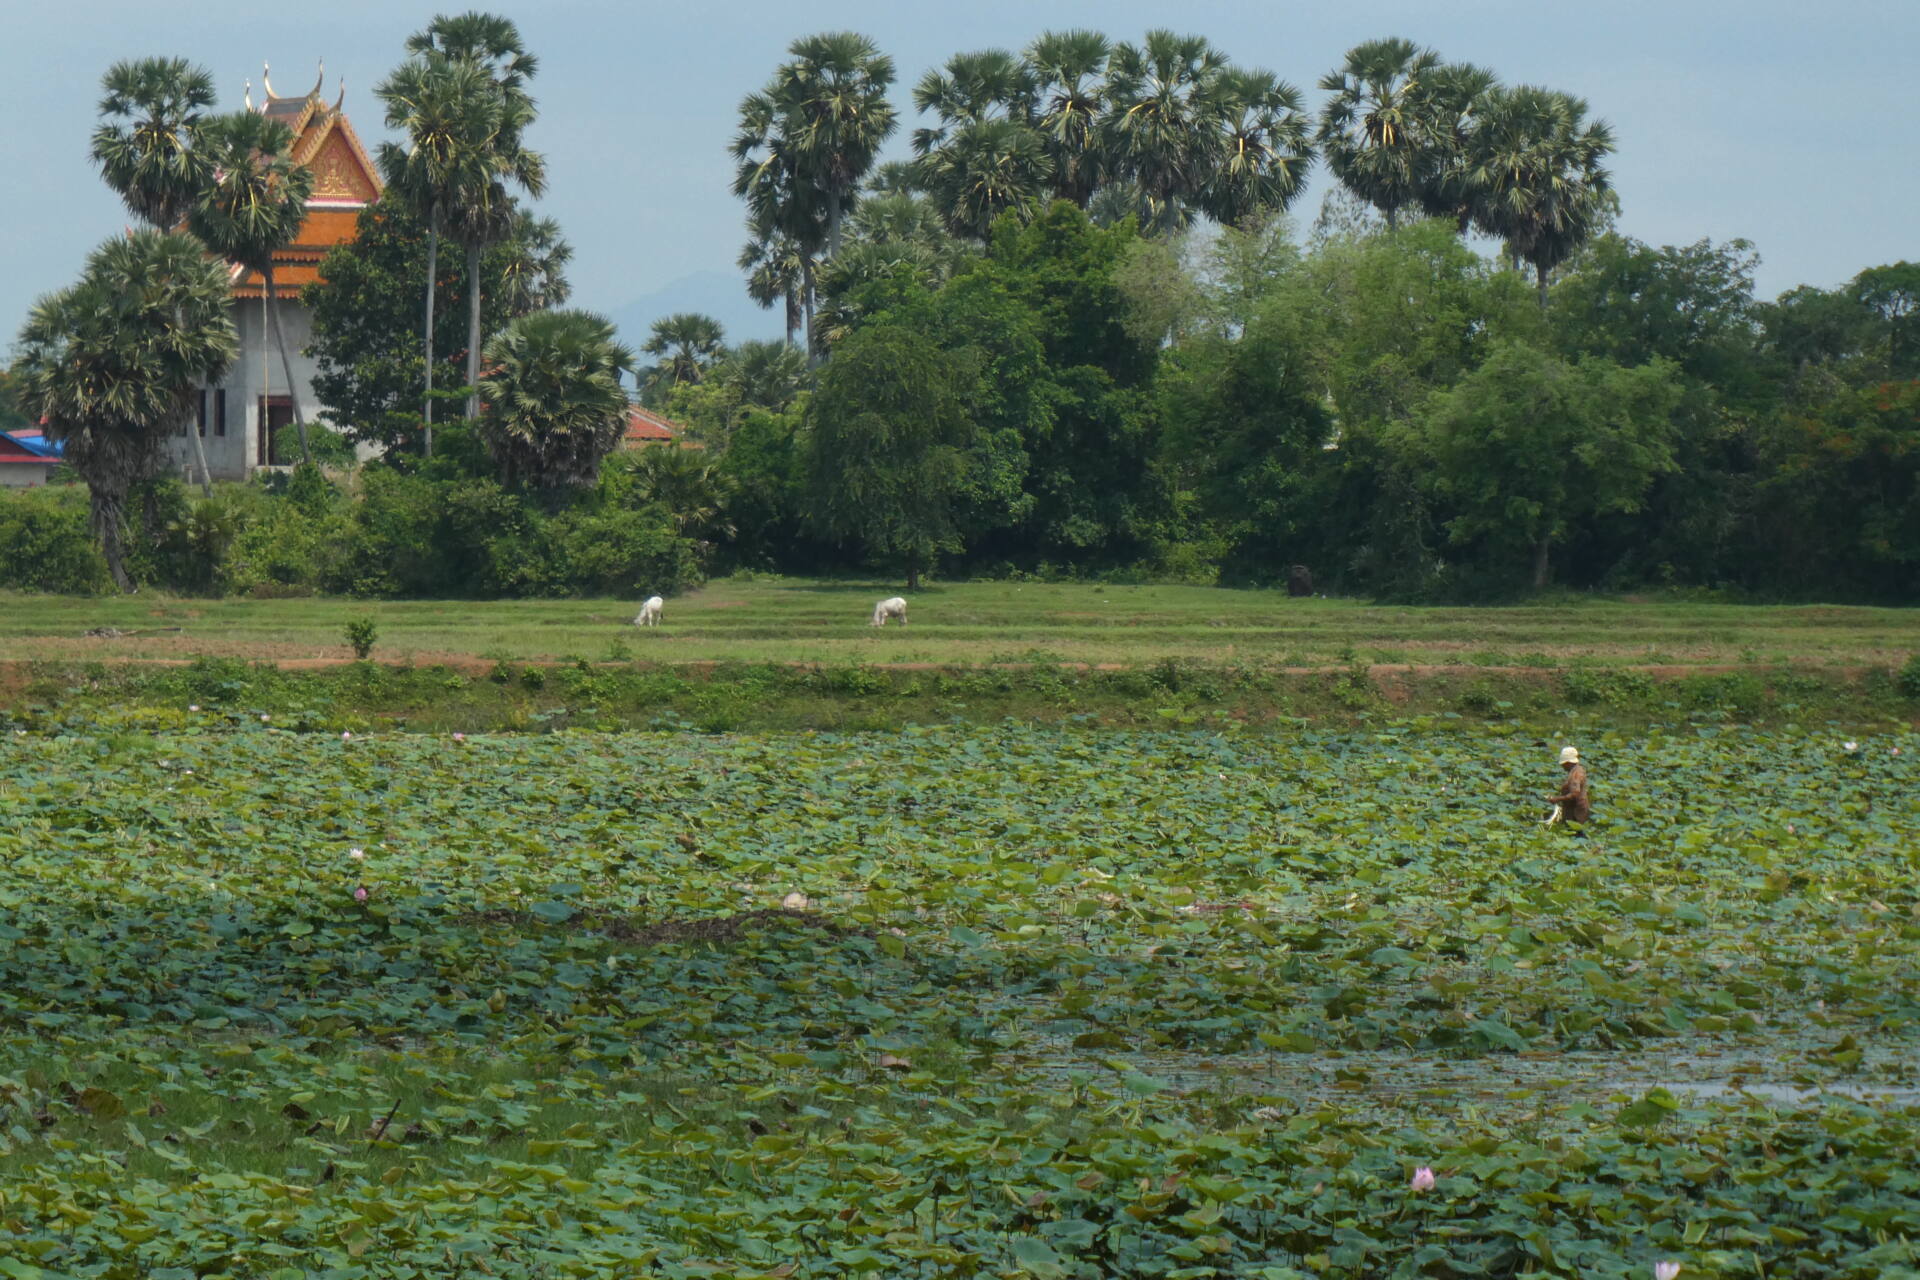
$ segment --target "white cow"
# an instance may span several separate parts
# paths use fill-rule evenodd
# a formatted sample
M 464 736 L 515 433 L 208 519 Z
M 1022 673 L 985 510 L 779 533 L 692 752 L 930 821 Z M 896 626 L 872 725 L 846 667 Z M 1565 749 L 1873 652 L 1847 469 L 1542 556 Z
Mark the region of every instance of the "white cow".
M 656 594 L 647 599 L 634 619 L 634 626 L 656 626 L 660 623 L 664 606 L 664 600 Z
M 903 626 L 907 624 L 907 602 L 904 598 L 896 596 L 878 601 L 874 608 L 871 621 L 872 627 L 883 627 L 890 618 L 897 619 Z

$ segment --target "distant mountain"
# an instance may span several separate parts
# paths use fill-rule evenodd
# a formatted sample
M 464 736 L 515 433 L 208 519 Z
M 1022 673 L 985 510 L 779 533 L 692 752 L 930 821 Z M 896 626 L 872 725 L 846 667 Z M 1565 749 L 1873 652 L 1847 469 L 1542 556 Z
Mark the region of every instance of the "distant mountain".
M 722 324 L 728 343 L 749 339 L 780 339 L 783 335 L 781 311 L 762 309 L 747 296 L 741 274 L 710 270 L 690 274 L 612 311 L 610 316 L 624 341 L 638 353 L 656 320 L 678 312 L 696 312 L 710 315 Z

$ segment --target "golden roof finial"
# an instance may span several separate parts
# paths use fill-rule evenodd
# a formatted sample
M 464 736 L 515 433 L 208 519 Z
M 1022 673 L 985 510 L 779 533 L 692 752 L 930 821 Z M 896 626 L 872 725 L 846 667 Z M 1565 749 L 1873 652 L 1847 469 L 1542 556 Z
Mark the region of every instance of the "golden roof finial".
M 320 58 L 318 64 L 319 73 L 314 87 L 307 96 L 309 100 L 318 99 L 324 84 L 324 59 Z
M 249 113 L 253 112 L 255 108 L 251 96 L 251 82 L 249 77 L 245 82 L 244 95 L 243 99 L 245 108 Z
M 345 92 L 344 76 L 339 79 L 339 93 L 333 108 L 334 113 L 341 112 L 343 108 Z
M 271 86 L 270 77 L 270 65 L 263 61 L 263 88 L 268 102 L 272 101 L 276 96 Z

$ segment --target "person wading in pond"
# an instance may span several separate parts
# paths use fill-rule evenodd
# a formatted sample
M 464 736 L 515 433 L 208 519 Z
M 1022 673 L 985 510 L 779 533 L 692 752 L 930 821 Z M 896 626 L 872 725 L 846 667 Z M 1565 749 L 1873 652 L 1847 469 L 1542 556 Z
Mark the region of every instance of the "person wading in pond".
M 1565 773 L 1562 789 L 1547 799 L 1556 806 L 1554 813 L 1548 820 L 1550 824 L 1563 821 L 1568 824 L 1583 825 L 1589 821 L 1591 808 L 1587 771 L 1581 762 L 1577 748 L 1568 745 L 1560 753 L 1559 762 Z

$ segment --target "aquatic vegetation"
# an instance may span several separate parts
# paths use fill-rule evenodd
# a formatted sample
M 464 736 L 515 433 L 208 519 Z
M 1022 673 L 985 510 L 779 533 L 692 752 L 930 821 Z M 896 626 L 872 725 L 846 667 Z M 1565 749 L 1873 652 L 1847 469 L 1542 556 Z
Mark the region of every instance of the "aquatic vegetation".
M 1508 731 L 1402 723 L 1360 731 L 1130 733 L 1008 725 L 858 734 L 300 734 L 233 708 L 154 732 L 105 725 L 0 739 L 0 1241 L 10 1275 L 1001 1276 L 1749 1275 L 1902 1276 L 1920 1265 L 1920 1109 L 1913 1053 L 1920 1012 L 1920 815 L 1911 738 L 1693 728 L 1585 740 L 1597 820 L 1582 839 L 1540 825 L 1558 745 Z

